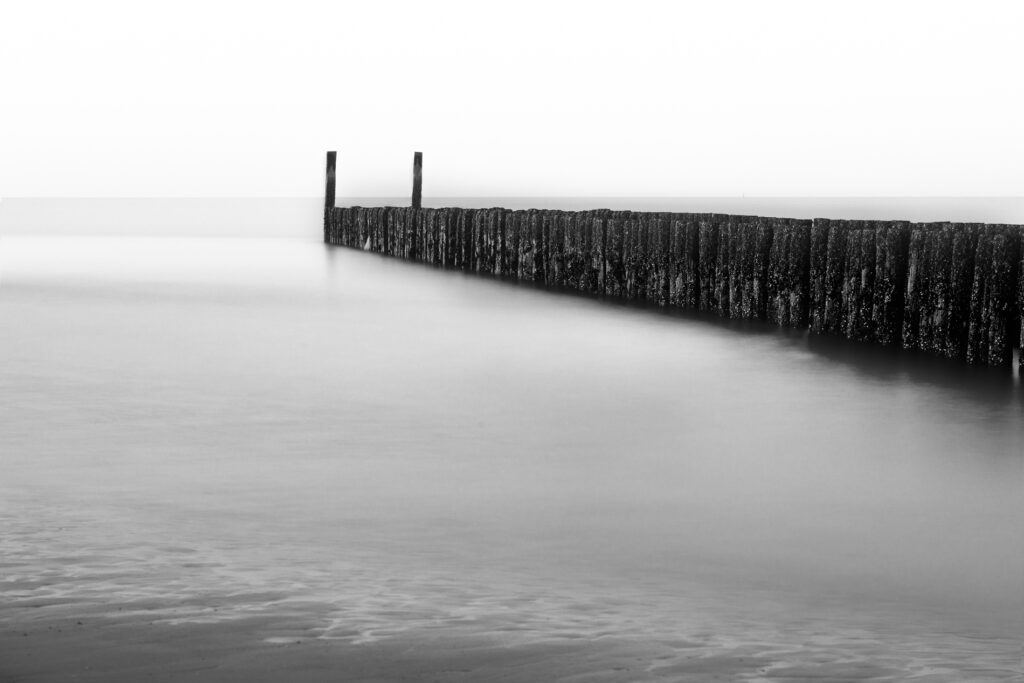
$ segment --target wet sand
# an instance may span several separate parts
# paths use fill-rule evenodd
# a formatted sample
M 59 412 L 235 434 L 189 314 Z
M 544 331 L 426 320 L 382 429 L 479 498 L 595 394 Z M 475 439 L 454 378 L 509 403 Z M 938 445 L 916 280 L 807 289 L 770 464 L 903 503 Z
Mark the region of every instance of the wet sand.
M 371 643 L 355 644 L 342 641 L 317 639 L 316 623 L 301 618 L 271 617 L 249 618 L 225 624 L 181 624 L 172 626 L 147 620 L 145 613 L 126 619 L 91 617 L 76 611 L 61 617 L 48 608 L 49 616 L 28 620 L 22 633 L 4 632 L 0 646 L 7 655 L 0 676 L 9 681 L 90 681 L 187 680 L 210 681 L 483 681 L 594 680 L 598 681 L 655 680 L 662 678 L 646 670 L 673 657 L 673 650 L 665 645 L 611 641 L 508 644 L 467 633 L 395 637 Z M 750 670 L 751 660 L 732 662 L 733 671 Z M 720 672 L 727 672 L 730 667 L 723 661 Z
M 810 681 L 1019 681 L 1020 645 L 1012 623 L 968 623 L 961 614 L 855 600 L 843 595 L 809 604 L 806 590 L 794 595 L 722 578 L 706 585 L 650 577 L 642 586 L 609 582 L 602 572 L 575 565 L 570 576 L 529 576 L 510 563 L 475 572 L 430 559 L 409 539 L 404 539 L 406 567 L 388 566 L 392 558 L 352 550 L 352 562 L 331 568 L 310 566 L 310 552 L 267 534 L 279 555 L 259 572 L 245 565 L 255 559 L 249 547 L 236 553 L 168 544 L 157 539 L 129 550 L 115 538 L 91 541 L 72 525 L 98 526 L 70 513 L 61 520 L 51 514 L 44 534 L 5 535 L 0 630 L 0 682 L 184 680 L 197 681 Z
M 863 633 L 861 639 L 816 633 L 800 647 L 772 642 L 722 643 L 709 634 L 692 639 L 565 638 L 534 640 L 516 635 L 479 636 L 480 631 L 501 631 L 501 625 L 476 623 L 460 628 L 441 628 L 364 643 L 322 638 L 319 624 L 307 613 L 277 614 L 212 623 L 168 623 L 138 604 L 120 607 L 128 616 L 111 616 L 106 609 L 89 609 L 71 603 L 19 607 L 23 614 L 16 629 L 7 624 L 0 634 L 0 680 L 41 683 L 73 680 L 100 683 L 148 680 L 233 681 L 441 681 L 706 681 L 710 680 L 795 682 L 800 681 L 1014 681 L 1013 643 L 1006 642 L 1007 660 L 984 663 L 977 660 L 955 669 L 930 661 L 923 653 L 912 663 L 896 655 L 891 647 Z M 979 643 L 980 650 L 993 643 Z

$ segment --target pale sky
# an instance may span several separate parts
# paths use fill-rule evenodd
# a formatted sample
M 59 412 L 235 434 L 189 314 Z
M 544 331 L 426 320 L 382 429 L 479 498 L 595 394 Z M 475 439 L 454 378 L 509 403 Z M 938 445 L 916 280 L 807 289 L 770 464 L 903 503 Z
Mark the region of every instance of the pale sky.
M 339 195 L 408 195 L 413 150 L 424 151 L 424 195 L 749 196 L 1024 196 L 1024 2 L 769 2 L 335 2 L 0 2 L 0 196 L 315 196 L 322 193 L 324 151 L 339 150 Z

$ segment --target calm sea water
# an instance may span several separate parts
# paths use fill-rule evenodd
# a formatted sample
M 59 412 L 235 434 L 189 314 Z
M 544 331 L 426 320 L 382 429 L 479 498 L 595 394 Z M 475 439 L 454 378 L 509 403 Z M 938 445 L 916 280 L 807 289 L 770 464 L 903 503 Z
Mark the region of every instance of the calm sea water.
M 185 208 L 180 229 L 159 225 L 133 237 L 124 218 L 95 218 L 91 235 L 20 219 L 9 208 L 0 247 L 0 519 L 1 601 L 37 598 L 146 604 L 169 623 L 234 619 L 255 613 L 303 613 L 317 621 L 317 637 L 353 642 L 457 629 L 518 642 L 607 637 L 689 642 L 712 652 L 741 646 L 772 654 L 779 670 L 820 662 L 859 662 L 895 677 L 928 680 L 1013 680 L 1021 675 L 1020 636 L 1024 629 L 1024 405 L 1018 372 L 980 370 L 774 329 L 630 308 L 453 273 L 318 243 L 319 206 L 302 204 L 315 223 L 281 225 L 297 208 L 251 216 L 259 237 L 196 236 L 195 203 Z M 210 224 L 238 225 L 238 215 L 211 215 Z

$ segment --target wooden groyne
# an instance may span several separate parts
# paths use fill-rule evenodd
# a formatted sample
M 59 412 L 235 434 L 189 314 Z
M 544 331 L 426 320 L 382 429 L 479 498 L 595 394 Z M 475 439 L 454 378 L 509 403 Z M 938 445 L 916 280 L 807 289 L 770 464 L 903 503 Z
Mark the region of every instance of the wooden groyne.
M 598 210 L 585 211 L 436 208 L 419 208 L 420 155 L 416 158 L 414 207 L 333 207 L 334 157 L 329 155 L 324 228 L 325 242 L 456 269 L 605 297 L 712 313 L 725 317 L 761 321 L 888 346 L 900 346 L 979 365 L 1008 365 L 1024 339 L 1024 264 L 1021 226 L 972 223 L 794 219 L 738 215 Z

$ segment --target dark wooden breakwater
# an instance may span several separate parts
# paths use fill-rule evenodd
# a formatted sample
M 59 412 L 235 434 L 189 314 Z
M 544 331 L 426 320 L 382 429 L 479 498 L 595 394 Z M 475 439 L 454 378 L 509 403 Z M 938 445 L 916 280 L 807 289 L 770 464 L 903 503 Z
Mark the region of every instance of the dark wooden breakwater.
M 1024 259 L 1021 226 L 972 223 L 805 219 L 709 214 L 596 210 L 582 211 L 388 207 L 333 207 L 333 157 L 329 156 L 324 228 L 325 242 L 451 268 L 599 296 L 713 313 L 730 318 L 757 320 L 884 345 L 915 349 L 972 364 L 1007 366 L 1024 339 Z

